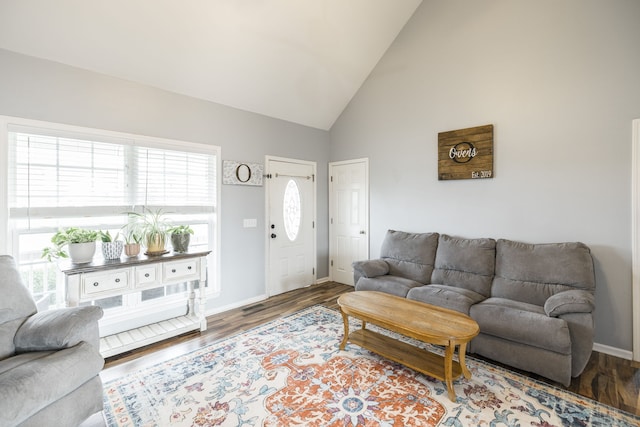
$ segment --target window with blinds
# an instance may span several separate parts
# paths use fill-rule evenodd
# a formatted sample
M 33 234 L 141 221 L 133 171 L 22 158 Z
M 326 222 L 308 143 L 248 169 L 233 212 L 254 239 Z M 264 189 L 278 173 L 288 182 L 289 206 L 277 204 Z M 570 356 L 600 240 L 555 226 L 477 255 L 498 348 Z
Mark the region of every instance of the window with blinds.
M 97 131 L 85 134 L 74 130 L 47 129 L 8 125 L 8 168 L 7 203 L 9 210 L 9 246 L 34 297 L 41 302 L 41 308 L 62 306 L 64 302 L 64 285 L 55 268 L 40 257 L 42 249 L 50 244 L 50 238 L 59 228 L 73 226 L 109 231 L 114 236 L 127 221 L 126 212 L 134 210 L 159 209 L 166 213 L 172 223 L 190 225 L 195 231 L 190 247 L 215 250 L 216 232 L 218 147 L 204 145 L 115 134 Z M 95 303 L 105 308 L 124 309 L 127 304 L 140 304 L 173 293 L 166 290 L 134 300 L 126 298 Z M 209 291 L 217 287 L 210 275 Z
M 51 216 L 58 212 L 60 216 L 66 216 L 72 207 L 74 212 L 92 216 L 96 206 L 102 208 L 99 212 L 117 214 L 136 206 L 151 206 L 182 207 L 181 212 L 213 212 L 216 198 L 215 156 L 211 154 L 141 146 L 132 141 L 124 140 L 120 143 L 104 142 L 22 132 L 11 132 L 9 156 L 10 174 L 9 197 L 10 217 L 15 218 Z

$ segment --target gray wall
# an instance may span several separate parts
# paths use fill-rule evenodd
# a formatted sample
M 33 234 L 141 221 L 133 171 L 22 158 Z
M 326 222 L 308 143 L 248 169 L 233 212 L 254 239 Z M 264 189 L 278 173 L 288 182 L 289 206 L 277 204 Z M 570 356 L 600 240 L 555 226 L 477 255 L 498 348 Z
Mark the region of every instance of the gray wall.
M 640 117 L 640 2 L 635 0 L 605 2 L 594 0 L 489 1 L 425 0 L 331 130 L 331 161 L 363 157 L 370 157 L 371 255 L 378 254 L 384 232 L 389 228 L 411 231 L 436 231 L 468 237 L 507 238 L 533 242 L 582 241 L 590 246 L 595 257 L 597 281 L 596 342 L 629 351 L 632 347 L 631 254 L 631 157 L 632 119 Z M 486 180 L 437 181 L 437 136 L 439 132 L 494 123 L 494 178 Z
M 217 145 L 222 147 L 222 159 L 264 163 L 264 155 L 270 155 L 317 161 L 317 215 L 318 221 L 317 238 L 318 278 L 328 277 L 328 206 L 327 165 L 329 153 L 329 132 L 322 131 L 125 81 L 51 62 L 0 50 L 0 115 L 13 116 L 115 131 Z M 222 295 L 209 306 L 224 306 L 260 296 L 265 294 L 265 188 L 222 185 L 221 277 Z M 243 228 L 243 218 L 258 218 L 258 228 Z

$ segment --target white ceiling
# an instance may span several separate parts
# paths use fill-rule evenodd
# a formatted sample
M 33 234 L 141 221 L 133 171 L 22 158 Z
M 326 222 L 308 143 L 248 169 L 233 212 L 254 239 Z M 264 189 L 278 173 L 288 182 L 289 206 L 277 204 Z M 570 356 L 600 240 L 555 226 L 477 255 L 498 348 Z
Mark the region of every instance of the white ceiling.
M 325 130 L 330 128 L 418 6 L 421 0 L 91 0 L 0 0 L 0 48 L 54 61 L 249 111 Z

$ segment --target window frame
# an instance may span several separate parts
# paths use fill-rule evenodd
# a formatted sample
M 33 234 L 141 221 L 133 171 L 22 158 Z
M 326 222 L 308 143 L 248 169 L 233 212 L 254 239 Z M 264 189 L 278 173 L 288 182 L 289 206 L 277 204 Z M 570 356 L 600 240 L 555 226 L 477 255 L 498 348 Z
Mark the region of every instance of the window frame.
M 215 205 L 213 214 L 215 218 L 209 248 L 212 252 L 208 258 L 208 280 L 207 287 L 209 296 L 217 296 L 220 292 L 220 247 L 221 225 L 220 205 L 221 199 L 221 147 L 216 145 L 171 139 L 92 128 L 57 123 L 9 116 L 0 116 L 0 161 L 3 166 L 0 177 L 0 253 L 13 254 L 17 248 L 9 229 L 10 212 L 9 207 L 9 132 L 13 132 L 17 129 L 23 129 L 32 132 L 42 128 L 44 134 L 59 133 L 66 136 L 77 135 L 78 138 L 95 138 L 100 141 L 121 143 L 125 141 L 131 141 L 133 145 L 139 145 L 148 147 L 179 151 L 187 151 L 210 154 L 215 156 L 216 175 L 215 180 Z

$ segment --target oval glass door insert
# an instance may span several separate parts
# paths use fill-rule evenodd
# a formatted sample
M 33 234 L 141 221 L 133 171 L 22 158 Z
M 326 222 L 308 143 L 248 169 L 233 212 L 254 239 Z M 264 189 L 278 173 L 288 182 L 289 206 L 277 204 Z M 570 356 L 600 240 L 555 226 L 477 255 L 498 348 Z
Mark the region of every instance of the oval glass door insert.
M 287 184 L 284 194 L 283 203 L 283 214 L 285 231 L 290 241 L 294 241 L 297 237 L 299 232 L 301 220 L 301 204 L 299 188 L 295 181 L 291 179 Z

